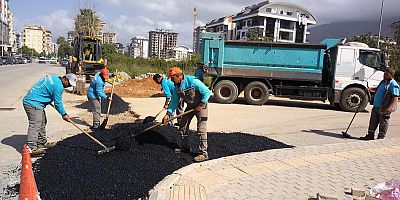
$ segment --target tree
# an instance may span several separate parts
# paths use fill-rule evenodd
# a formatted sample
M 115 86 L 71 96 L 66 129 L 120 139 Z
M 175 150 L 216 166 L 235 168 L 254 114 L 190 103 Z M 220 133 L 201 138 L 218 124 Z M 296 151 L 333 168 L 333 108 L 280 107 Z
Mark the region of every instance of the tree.
M 84 9 L 80 9 L 80 13 L 76 16 L 75 21 L 75 31 L 83 36 L 94 36 L 99 35 L 99 34 L 101 30 L 101 21 L 94 10 L 87 8 L 82 8 Z
M 35 49 L 31 48 L 28 47 L 24 45 L 25 46 L 22 46 L 19 50 L 18 48 L 18 52 L 22 52 L 23 55 L 28 55 L 37 56 L 39 55 Z
M 116 45 L 111 43 L 105 43 L 107 44 L 103 44 L 101 45 L 102 49 L 103 56 L 108 57 L 108 55 L 117 53 Z
M 58 45 L 58 56 L 61 58 L 66 58 L 66 56 L 70 54 L 72 52 L 72 48 L 69 44 L 64 37 L 61 36 L 57 38 L 57 42 L 56 42 Z
M 264 37 L 262 36 L 263 34 L 261 30 L 260 29 L 256 29 L 252 28 L 254 29 L 249 29 L 246 34 L 247 40 L 250 41 L 257 41 L 272 42 L 272 38 L 268 36 L 264 36 Z

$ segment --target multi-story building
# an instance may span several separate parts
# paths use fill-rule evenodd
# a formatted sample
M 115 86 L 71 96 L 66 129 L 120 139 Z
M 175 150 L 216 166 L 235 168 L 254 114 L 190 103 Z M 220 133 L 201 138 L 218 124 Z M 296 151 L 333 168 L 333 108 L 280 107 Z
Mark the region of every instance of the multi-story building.
M 22 36 L 20 32 L 15 31 L 15 37 L 16 35 L 15 39 L 15 43 L 14 46 L 18 49 L 22 47 Z
M 117 52 L 117 53 L 124 54 L 124 50 L 125 48 L 123 44 L 121 43 L 115 43 L 116 48 Z
M 57 55 L 58 51 L 58 44 L 56 43 L 51 43 L 51 49 L 50 53 L 55 53 L 53 54 Z M 56 57 L 58 56 L 54 56 Z
M 206 30 L 209 32 L 219 32 L 225 39 L 232 40 L 248 40 L 251 36 L 254 40 L 255 34 L 257 40 L 268 40 L 277 42 L 300 43 L 307 43 L 307 35 L 309 34 L 308 27 L 316 24 L 316 18 L 311 13 L 301 6 L 292 3 L 278 2 L 270 3 L 268 0 L 254 5 L 246 7 L 238 13 L 230 16 L 226 16 L 213 20 L 206 24 Z
M 13 54 L 17 52 L 17 48 L 15 48 L 16 36 L 16 31 L 14 29 L 13 18 L 13 14 L 10 9 L 9 11 L 8 9 L 8 20 L 9 34 L 8 38 L 9 44 L 7 47 L 7 51 Z
M 12 49 L 9 49 L 10 45 L 10 38 L 9 33 L 10 35 L 10 28 L 9 23 L 10 17 L 9 19 L 10 10 L 8 5 L 9 1 L 8 0 L 4 0 L 0 2 L 0 51 L 2 52 L 0 52 L 2 56 L 8 51 Z
M 37 25 L 26 25 L 24 26 L 23 35 L 23 45 L 34 49 L 39 53 L 45 52 L 46 53 L 50 53 L 53 51 L 52 42 L 52 35 L 51 31 L 48 30 L 41 26 Z
M 146 38 L 142 36 L 136 36 L 138 37 L 134 37 L 131 39 L 131 43 L 128 46 L 128 53 L 129 55 L 134 57 L 137 58 L 137 57 L 148 58 L 149 48 L 149 39 Z
M 183 60 L 190 59 L 193 54 L 193 50 L 188 47 L 183 45 L 180 45 L 175 48 L 174 49 L 175 57 L 170 59 L 172 60 L 181 61 Z
M 52 32 L 46 29 L 43 29 L 43 51 L 46 53 L 54 53 L 52 43 Z
M 170 59 L 175 57 L 174 49 L 176 46 L 178 33 L 174 32 L 170 31 L 172 30 L 157 29 L 157 30 L 149 32 L 149 57 L 157 57 L 163 59 Z
M 392 25 L 392 30 L 395 42 L 396 42 L 399 47 L 400 45 L 400 21 L 396 22 L 395 21 Z
M 193 49 L 195 53 L 199 53 L 200 52 L 201 44 L 201 33 L 205 31 L 206 31 L 206 27 L 204 26 L 199 26 L 195 28 L 193 34 Z
M 43 43 L 44 33 L 43 28 L 42 26 L 34 25 L 26 25 L 24 26 L 23 35 L 23 45 L 33 49 L 37 51 L 36 52 L 40 53 L 43 52 Z
M 117 43 L 117 39 L 116 34 L 115 32 L 106 32 L 108 33 L 103 33 L 103 43 L 117 44 L 115 43 Z
M 68 44 L 72 46 L 72 44 L 75 38 L 78 37 L 78 33 L 75 31 L 69 31 L 67 34 L 67 42 L 70 43 Z

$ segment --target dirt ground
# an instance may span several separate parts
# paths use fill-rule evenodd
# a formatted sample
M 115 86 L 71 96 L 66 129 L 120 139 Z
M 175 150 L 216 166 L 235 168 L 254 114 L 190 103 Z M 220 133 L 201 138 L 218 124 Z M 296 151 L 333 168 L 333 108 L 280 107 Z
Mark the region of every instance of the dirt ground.
M 141 98 L 152 97 L 158 97 L 163 95 L 163 93 L 161 90 L 161 86 L 153 81 L 152 77 L 150 77 L 140 80 L 132 79 L 134 80 L 129 80 L 115 86 L 114 90 L 115 94 L 116 94 L 121 97 Z M 111 92 L 111 87 L 107 87 L 105 92 Z

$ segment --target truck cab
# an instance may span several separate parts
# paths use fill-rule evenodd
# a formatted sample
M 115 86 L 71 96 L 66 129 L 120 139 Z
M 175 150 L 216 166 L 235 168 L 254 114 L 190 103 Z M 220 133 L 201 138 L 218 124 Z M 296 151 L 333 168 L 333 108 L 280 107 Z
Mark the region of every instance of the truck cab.
M 375 89 L 383 78 L 384 71 L 386 70 L 385 57 L 383 53 L 379 49 L 369 48 L 366 44 L 354 42 L 350 42 L 334 47 L 333 52 L 337 54 L 335 61 L 335 83 L 334 87 L 335 93 L 335 98 L 334 102 L 339 105 L 344 110 L 355 111 L 358 107 L 363 108 L 368 104 L 367 100 L 371 100 L 371 98 Z M 365 96 L 368 98 L 363 98 Z

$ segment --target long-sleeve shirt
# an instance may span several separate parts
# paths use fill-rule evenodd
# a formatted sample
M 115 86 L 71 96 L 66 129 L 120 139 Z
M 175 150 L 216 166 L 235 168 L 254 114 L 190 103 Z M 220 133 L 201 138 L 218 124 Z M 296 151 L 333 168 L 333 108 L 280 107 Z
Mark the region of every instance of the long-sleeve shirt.
M 35 107 L 35 108 L 44 109 L 48 105 L 53 102 L 56 109 L 61 116 L 67 114 L 64 108 L 62 101 L 62 96 L 64 91 L 64 87 L 61 80 L 60 76 L 46 76 L 34 84 L 27 94 L 23 99 L 23 104 Z
M 87 94 L 87 98 L 90 99 L 97 99 L 99 100 L 100 98 L 105 99 L 109 98 L 108 97 L 104 92 L 105 80 L 100 76 L 100 72 L 96 73 L 90 84 Z M 112 75 L 110 72 L 109 76 L 111 77 Z
M 201 80 L 202 82 L 204 78 L 203 69 L 199 67 L 198 66 L 195 70 L 195 77 Z
M 211 95 L 211 91 L 209 90 L 205 84 L 195 77 L 193 76 L 184 75 L 184 79 L 182 81 L 180 85 L 175 85 L 172 95 L 172 99 L 167 110 L 167 114 L 172 114 L 176 109 L 178 106 L 180 99 L 181 99 L 186 103 L 188 108 L 193 108 L 200 103 L 205 104 L 207 103 Z
M 166 98 L 169 99 L 173 98 L 172 97 L 172 95 L 174 88 L 175 87 L 173 82 L 169 79 L 164 77 L 161 82 L 162 89 L 164 93 Z

